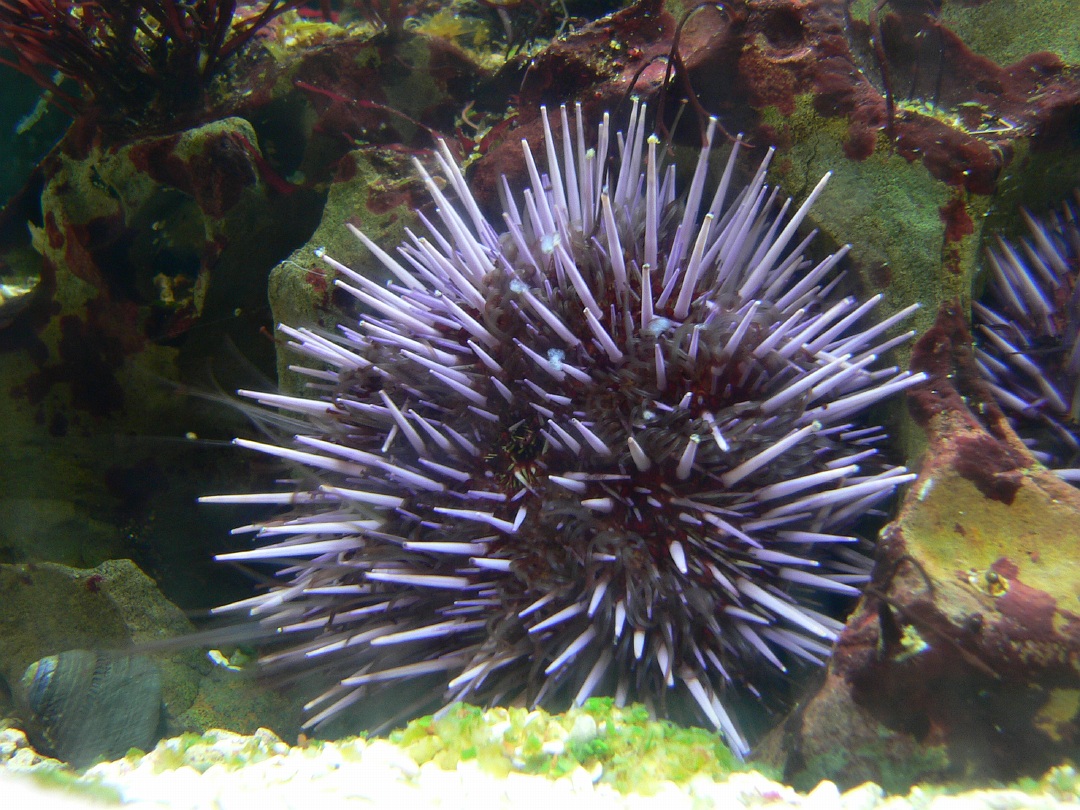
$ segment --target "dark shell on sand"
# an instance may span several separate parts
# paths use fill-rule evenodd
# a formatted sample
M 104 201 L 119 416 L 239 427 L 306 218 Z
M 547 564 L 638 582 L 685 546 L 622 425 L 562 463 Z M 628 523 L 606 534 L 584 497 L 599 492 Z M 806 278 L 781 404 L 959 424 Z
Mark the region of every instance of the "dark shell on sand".
M 147 657 L 95 652 L 77 649 L 45 657 L 29 665 L 21 681 L 22 701 L 29 714 L 29 731 L 36 744 L 77 768 L 87 767 L 97 761 L 122 757 L 132 748 L 147 750 L 157 742 L 162 718 L 162 689 L 160 673 L 156 664 Z

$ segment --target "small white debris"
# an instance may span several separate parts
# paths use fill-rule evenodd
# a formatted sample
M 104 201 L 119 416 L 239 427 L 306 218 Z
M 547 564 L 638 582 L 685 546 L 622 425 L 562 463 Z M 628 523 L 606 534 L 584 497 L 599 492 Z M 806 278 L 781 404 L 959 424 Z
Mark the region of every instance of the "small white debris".
M 841 796 L 840 803 L 841 810 L 873 810 L 884 800 L 885 792 L 878 784 L 867 782 L 846 792 Z
M 829 810 L 838 806 L 841 798 L 840 792 L 835 783 L 826 780 L 821 782 L 807 795 L 803 806 L 804 810 Z
M 565 753 L 566 749 L 566 746 L 564 741 L 560 739 L 556 740 L 551 740 L 543 743 L 541 747 L 541 751 L 546 754 L 553 756 L 559 756 Z
M 588 743 L 595 739 L 598 735 L 598 727 L 596 721 L 592 716 L 583 714 L 578 716 L 575 720 L 568 734 L 567 739 L 573 744 L 579 745 Z
M 0 764 L 4 763 L 10 760 L 19 749 L 23 749 L 28 747 L 28 742 L 24 733 L 18 729 L 10 728 L 0 730 Z
M 918 502 L 923 502 L 932 490 L 936 480 L 932 477 L 929 477 L 922 483 L 918 489 L 916 497 Z
M 511 722 L 509 720 L 505 720 L 496 723 L 488 729 L 489 738 L 493 741 L 501 741 L 505 735 L 507 731 L 511 730 L 512 726 Z
M 642 331 L 646 334 L 654 337 L 658 337 L 673 327 L 674 323 L 669 319 L 662 317 L 656 317 L 649 322 Z

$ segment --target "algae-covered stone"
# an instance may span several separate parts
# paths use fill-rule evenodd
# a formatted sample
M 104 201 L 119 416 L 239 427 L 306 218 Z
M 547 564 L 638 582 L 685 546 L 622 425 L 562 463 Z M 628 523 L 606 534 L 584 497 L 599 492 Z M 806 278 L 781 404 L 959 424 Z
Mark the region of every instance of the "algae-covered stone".
M 956 32 L 972 50 L 1002 65 L 1013 64 L 1032 52 L 1045 51 L 1055 53 L 1068 63 L 1080 65 L 1080 20 L 1074 0 L 983 0 L 976 2 L 961 0 L 949 0 L 939 3 L 938 21 Z M 878 0 L 855 0 L 850 6 L 853 19 L 866 20 Z M 890 9 L 903 8 L 903 4 L 892 3 Z M 930 10 L 932 4 L 924 4 L 923 9 Z
M 349 296 L 335 290 L 334 281 L 339 275 L 323 261 L 323 256 L 330 256 L 360 274 L 380 282 L 388 277 L 387 271 L 347 228 L 347 223 L 356 226 L 377 244 L 390 251 L 405 238 L 405 227 L 415 227 L 417 222 L 415 213 L 426 194 L 407 156 L 396 150 L 371 148 L 353 151 L 343 159 L 341 178 L 330 187 L 321 223 L 308 243 L 294 252 L 271 272 L 268 295 L 275 322 L 296 326 L 321 327 L 332 331 L 341 318 L 341 308 L 351 308 L 356 305 Z M 300 391 L 305 382 L 287 367 L 296 360 L 287 350 L 278 354 L 279 387 L 286 391 Z
M 1080 753 L 1080 569 L 1080 492 L 1039 465 L 1012 431 L 980 380 L 962 310 L 946 306 L 913 351 L 913 368 L 929 373 L 929 382 L 912 390 L 910 409 L 930 440 L 918 480 L 908 491 L 898 518 L 883 533 L 873 579 L 839 639 L 823 687 L 767 744 L 770 761 L 785 766 L 787 777 L 802 785 L 826 776 L 848 786 L 870 778 L 888 788 L 904 790 L 914 782 L 1033 777 Z
M 978 192 L 944 178 L 929 163 L 902 152 L 880 132 L 869 155 L 853 161 L 848 154 L 849 124 L 842 118 L 822 118 L 814 107 L 811 95 L 797 97 L 793 112 L 784 116 L 775 109 L 764 110 L 763 120 L 783 146 L 771 174 L 796 200 L 805 196 L 819 176 L 832 171 L 830 182 L 809 216 L 831 242 L 851 245 L 849 256 L 863 290 L 883 293 L 885 311 L 891 313 L 916 302 L 922 306 L 910 324 L 921 334 L 931 326 L 941 304 L 952 300 L 968 306 L 977 280 L 980 252 L 986 233 L 1015 228 L 1020 204 L 1039 208 L 1065 196 L 1080 171 L 1080 158 L 1066 150 L 1034 151 L 1029 140 L 1012 138 L 1008 149 L 1011 159 L 991 186 Z
M 894 151 L 883 136 L 877 139 L 873 152 L 863 160 L 851 160 L 844 152 L 850 126 L 841 118 L 822 119 L 814 109 L 811 96 L 798 97 L 792 114 L 783 116 L 774 110 L 765 110 L 764 121 L 786 146 L 773 168 L 774 178 L 796 199 L 803 198 L 825 172 L 833 172 L 825 192 L 816 202 L 810 216 L 833 243 L 851 244 L 850 256 L 865 290 L 884 293 L 884 309 L 891 313 L 917 302 L 924 306 L 910 325 L 921 332 L 929 325 L 940 301 L 969 296 L 978 236 L 973 227 L 950 241 L 945 213 L 959 205 L 955 215 L 971 223 L 980 223 L 989 201 L 952 188 L 935 178 L 921 162 L 911 162 Z
M 75 569 L 56 564 L 0 565 L 0 674 L 10 687 L 18 684 L 29 664 L 64 651 L 78 649 L 124 654 L 145 649 L 160 669 L 166 733 L 213 727 L 229 727 L 245 733 L 264 725 L 274 727 L 283 735 L 296 735 L 300 702 L 277 694 L 247 677 L 213 668 L 196 642 L 183 643 L 182 638 L 195 630 L 180 610 L 161 595 L 152 581 L 128 560 L 110 560 L 93 569 Z

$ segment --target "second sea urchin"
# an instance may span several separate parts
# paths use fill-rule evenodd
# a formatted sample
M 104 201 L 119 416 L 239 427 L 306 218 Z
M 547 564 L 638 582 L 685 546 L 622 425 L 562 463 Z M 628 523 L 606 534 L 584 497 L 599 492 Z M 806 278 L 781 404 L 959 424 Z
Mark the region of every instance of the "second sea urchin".
M 1028 237 L 1015 243 L 999 238 L 986 252 L 988 279 L 986 295 L 972 306 L 977 338 L 976 358 L 994 396 L 1034 455 L 1067 481 L 1080 482 L 1080 280 L 1080 190 L 1074 205 L 1067 202 L 1043 221 L 1023 211 Z
M 782 670 L 784 658 L 824 661 L 841 624 L 810 605 L 820 592 L 855 595 L 870 566 L 851 546 L 853 521 L 914 476 L 878 459 L 882 429 L 855 421 L 869 407 L 923 378 L 878 365 L 878 357 L 910 334 L 887 337 L 910 309 L 878 322 L 869 316 L 879 299 L 834 296 L 842 250 L 813 265 L 796 234 L 825 179 L 794 214 L 764 182 L 769 156 L 743 190 L 730 193 L 738 143 L 710 200 L 705 194 L 714 121 L 682 203 L 658 140 L 647 135 L 645 108 L 636 104 L 616 157 L 606 115 L 589 149 L 581 116 L 562 113 L 556 140 L 544 112 L 546 175 L 523 140 L 530 184 L 517 196 L 503 179 L 503 221 L 498 228 L 484 216 L 445 145 L 435 155 L 444 185 L 416 166 L 437 207 L 426 237 L 410 233 L 396 259 L 353 229 L 394 278 L 383 287 L 326 256 L 339 284 L 367 310 L 333 334 L 282 325 L 291 347 L 308 359 L 309 396 L 242 393 L 303 418 L 308 427 L 290 443 L 237 443 L 294 463 L 300 491 L 212 497 L 203 500 L 290 505 L 290 512 L 248 528 L 263 545 L 221 559 L 279 563 L 280 585 L 236 605 L 297 642 L 267 659 L 331 672 L 337 684 L 309 704 L 309 727 L 334 715 L 379 684 L 435 674 L 445 686 L 444 700 L 559 706 L 601 693 L 663 707 L 668 690 L 680 691 L 740 754 L 748 747 L 720 697 L 763 660 Z

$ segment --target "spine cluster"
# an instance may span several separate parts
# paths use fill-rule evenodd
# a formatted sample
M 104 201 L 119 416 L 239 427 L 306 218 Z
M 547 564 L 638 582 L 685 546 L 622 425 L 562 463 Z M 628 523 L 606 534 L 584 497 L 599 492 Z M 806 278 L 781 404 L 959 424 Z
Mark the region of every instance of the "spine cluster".
M 1019 435 L 1029 444 L 1037 458 L 1066 480 L 1080 482 L 1080 314 L 1080 301 L 1077 282 L 1080 277 L 1080 225 L 1078 221 L 1079 190 L 1075 204 L 1066 203 L 1043 222 L 1022 211 L 1029 236 L 1013 244 L 999 237 L 986 253 L 988 284 L 983 300 L 972 305 L 978 343 L 975 357 L 998 403 L 1010 417 Z

